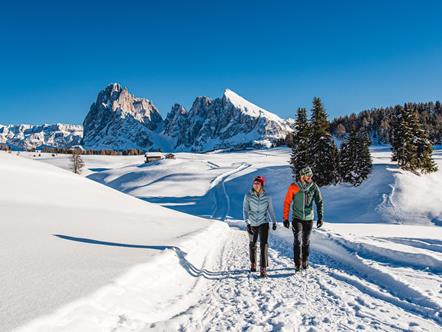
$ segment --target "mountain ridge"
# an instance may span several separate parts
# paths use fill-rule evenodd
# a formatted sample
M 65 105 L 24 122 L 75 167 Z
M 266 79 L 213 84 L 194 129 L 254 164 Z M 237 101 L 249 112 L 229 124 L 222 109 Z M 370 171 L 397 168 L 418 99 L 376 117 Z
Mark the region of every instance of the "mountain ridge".
M 222 96 L 214 99 L 206 96 L 197 96 L 188 110 L 179 103 L 174 104 L 164 119 L 159 110 L 149 99 L 137 97 L 119 83 L 111 83 L 99 92 L 95 101 L 91 105 L 82 125 L 64 125 L 63 130 L 57 129 L 57 125 L 46 125 L 46 133 L 37 140 L 24 133 L 15 135 L 11 134 L 8 126 L 0 126 L 0 143 L 5 143 L 15 148 L 29 149 L 47 146 L 67 148 L 80 144 L 87 149 L 98 150 L 117 150 L 136 149 L 148 151 L 182 151 L 205 152 L 218 149 L 266 148 L 281 145 L 292 128 L 292 123 L 254 104 L 230 89 L 225 89 Z M 43 130 L 38 126 L 31 125 L 27 127 L 28 135 Z M 52 134 L 49 129 L 52 126 L 56 126 Z M 51 136 L 57 136 L 58 140 L 52 139 Z

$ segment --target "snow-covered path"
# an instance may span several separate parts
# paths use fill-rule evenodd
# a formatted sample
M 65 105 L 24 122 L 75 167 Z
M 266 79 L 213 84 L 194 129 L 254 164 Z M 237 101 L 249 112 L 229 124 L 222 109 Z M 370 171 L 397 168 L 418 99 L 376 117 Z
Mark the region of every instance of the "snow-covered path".
M 291 251 L 290 244 L 276 236 L 271 236 L 269 257 L 270 265 L 268 279 L 260 279 L 257 274 L 248 272 L 247 234 L 242 230 L 233 227 L 220 257 L 220 265 L 216 268 L 221 272 L 207 271 L 199 277 L 209 279 L 207 288 L 198 301 L 181 313 L 165 321 L 150 324 L 145 328 L 157 331 L 239 331 L 243 330 L 270 331 L 280 330 L 293 331 L 337 331 L 371 330 L 394 331 L 402 330 L 433 331 L 438 329 L 437 324 L 432 321 L 402 310 L 389 303 L 368 295 L 347 283 L 332 277 L 335 271 L 320 262 L 326 258 L 317 253 L 313 254 L 312 261 L 315 262 L 308 271 L 295 274 L 290 256 Z

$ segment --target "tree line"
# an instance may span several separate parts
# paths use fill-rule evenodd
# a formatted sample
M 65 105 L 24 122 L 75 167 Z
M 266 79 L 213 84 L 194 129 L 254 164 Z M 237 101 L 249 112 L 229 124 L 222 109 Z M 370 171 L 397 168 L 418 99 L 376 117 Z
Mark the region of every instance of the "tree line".
M 74 151 L 79 153 L 83 155 L 113 155 L 111 156 L 120 155 L 143 155 L 146 153 L 142 150 L 135 149 L 119 150 L 92 150 L 88 149 L 86 150 L 78 148 L 52 147 L 44 147 L 41 151 L 46 153 L 65 154 L 73 154 Z
M 414 103 L 408 103 L 391 108 L 364 112 L 336 119 L 330 124 L 327 119 L 327 114 L 319 97 L 314 97 L 310 121 L 307 116 L 307 111 L 304 107 L 297 110 L 294 133 L 289 136 L 287 142 L 292 150 L 290 163 L 292 168 L 293 175 L 297 177 L 299 170 L 306 166 L 311 166 L 316 183 L 320 186 L 335 184 L 343 182 L 358 186 L 367 178 L 372 169 L 372 160 L 369 149 L 373 139 L 382 139 L 382 143 L 391 143 L 392 161 L 396 162 L 401 169 L 420 174 L 435 172 L 438 168 L 432 157 L 433 145 L 442 130 L 436 125 L 442 110 L 439 102 L 418 104 Z M 338 150 L 334 136 L 343 141 Z M 375 123 L 382 123 L 378 128 Z
M 313 106 L 310 121 L 308 118 L 306 108 L 298 108 L 296 118 L 294 131 L 288 139 L 288 143 L 292 150 L 290 162 L 294 177 L 298 177 L 300 170 L 306 166 L 310 166 L 313 172 L 315 182 L 320 186 L 335 184 L 342 182 L 346 182 L 358 187 L 368 176 L 372 169 L 372 161 L 369 149 L 370 142 L 367 132 L 362 128 L 352 127 L 349 135 L 345 135 L 344 139 L 339 150 L 330 131 L 330 124 L 327 118 L 327 114 L 322 103 L 320 98 L 316 97 L 313 100 Z
M 393 123 L 397 115 L 397 111 L 398 107 L 404 107 L 404 105 L 396 105 L 396 106 L 376 108 L 364 111 L 358 114 L 353 113 L 349 115 L 338 117 L 333 120 L 330 125 L 331 133 L 337 137 L 341 138 L 348 134 L 354 126 L 362 128 L 369 133 L 370 137 L 375 144 L 390 144 L 393 131 Z M 428 138 L 432 144 L 442 144 L 442 107 L 440 101 L 435 102 L 417 103 L 406 103 L 408 110 L 412 111 L 417 113 L 418 120 L 423 130 L 428 134 Z

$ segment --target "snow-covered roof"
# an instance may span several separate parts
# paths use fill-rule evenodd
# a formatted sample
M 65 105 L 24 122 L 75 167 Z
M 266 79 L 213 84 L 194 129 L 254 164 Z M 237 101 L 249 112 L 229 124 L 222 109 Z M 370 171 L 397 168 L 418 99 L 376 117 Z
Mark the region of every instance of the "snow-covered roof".
M 162 157 L 163 155 L 162 153 L 156 152 L 147 152 L 146 154 L 145 152 L 145 157 Z

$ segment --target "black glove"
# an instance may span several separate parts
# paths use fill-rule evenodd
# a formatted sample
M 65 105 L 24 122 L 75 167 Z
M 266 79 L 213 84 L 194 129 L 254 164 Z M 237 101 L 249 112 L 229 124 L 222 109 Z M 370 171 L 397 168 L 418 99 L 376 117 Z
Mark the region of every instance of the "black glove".
M 247 226 L 247 232 L 251 235 L 255 234 L 254 233 L 250 224 L 247 224 L 246 228 Z
M 275 231 L 277 228 L 277 226 L 275 222 L 274 222 L 272 226 L 272 230 Z
M 323 221 L 322 220 L 318 220 L 317 223 L 317 228 L 319 228 L 323 225 Z
M 290 226 L 290 224 L 288 220 L 284 220 L 283 223 L 284 227 L 289 228 Z

